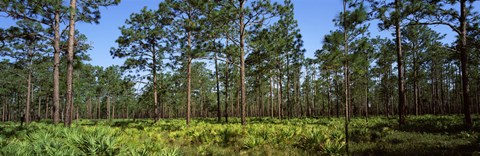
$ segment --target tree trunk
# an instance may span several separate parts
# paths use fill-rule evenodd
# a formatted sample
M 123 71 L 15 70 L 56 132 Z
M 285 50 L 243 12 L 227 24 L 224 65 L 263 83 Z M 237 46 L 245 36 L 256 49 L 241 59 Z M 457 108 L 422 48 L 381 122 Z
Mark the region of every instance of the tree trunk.
M 241 123 L 242 125 L 246 125 L 245 111 L 246 107 L 246 97 L 245 78 L 245 67 L 244 54 L 245 56 L 244 49 L 245 28 L 244 17 L 244 6 L 245 2 L 244 0 L 240 0 L 240 19 L 240 31 L 239 35 L 240 39 L 240 61 L 241 67 L 240 65 L 241 84 L 240 82 L 241 88 L 241 106 L 242 104 L 241 111 Z
M 4 101 L 3 105 L 2 106 L 2 122 L 5 122 L 6 117 L 5 112 L 6 114 L 6 111 L 7 97 L 3 97 L 5 98 Z
M 52 113 L 51 112 L 50 110 L 49 112 L 49 99 L 50 98 L 46 97 L 46 101 L 45 106 L 46 104 L 45 111 L 45 119 L 48 119 L 48 114 Z
M 31 92 L 32 84 L 31 86 L 32 72 L 32 55 L 33 57 L 32 51 L 30 48 L 28 53 L 29 61 L 28 73 L 27 84 L 27 95 L 26 102 L 25 113 L 24 118 L 25 124 L 29 124 L 30 122 L 30 110 L 31 96 Z
M 310 118 L 311 116 L 312 118 L 311 111 L 310 102 L 310 98 L 309 96 L 311 92 L 310 84 L 307 84 L 308 87 L 305 87 L 305 93 L 304 91 L 305 97 L 306 109 L 306 116 Z
M 91 97 L 88 97 L 87 102 L 87 113 L 88 119 L 92 119 L 92 110 Z
M 296 72 L 297 76 L 296 74 L 295 96 L 295 104 L 297 106 L 293 108 L 298 108 L 294 110 L 294 115 L 295 117 L 300 116 L 301 116 L 305 113 L 301 103 L 300 92 L 300 71 L 298 68 Z M 300 112 L 298 112 L 299 110 L 297 109 L 300 109 Z
M 112 119 L 115 119 L 115 105 L 112 105 Z
M 349 112 L 349 92 L 348 94 L 349 88 L 349 84 L 348 77 L 349 73 L 348 64 L 348 39 L 346 21 L 347 16 L 346 9 L 346 5 L 347 1 L 345 0 L 343 0 L 343 17 L 344 29 L 344 33 L 345 61 L 344 76 L 345 82 L 344 86 L 345 84 L 345 132 L 346 150 L 347 156 L 349 152 L 348 143 L 348 130 Z
M 107 98 L 107 104 L 106 108 L 107 106 L 106 111 L 107 115 L 107 119 L 111 119 L 111 110 L 110 109 L 111 105 L 110 101 L 111 103 L 111 98 L 108 94 L 106 98 Z
M 404 91 L 405 91 L 404 86 L 404 79 L 403 60 L 402 62 L 403 57 L 401 45 L 401 41 L 400 20 L 400 12 L 399 14 L 400 8 L 400 2 L 399 0 L 395 0 L 395 9 L 397 13 L 396 18 L 395 24 L 396 34 L 396 46 L 397 56 L 398 76 L 398 85 L 399 103 L 398 108 L 399 122 L 400 126 L 405 124 L 404 114 L 405 106 L 405 101 L 406 99 Z
M 274 78 L 270 77 L 270 117 L 272 117 L 273 119 L 274 115 L 274 98 L 273 87 L 274 81 L 273 83 L 273 79 Z
M 258 107 L 260 108 L 258 114 L 260 117 L 264 117 L 264 113 L 265 107 L 263 101 L 262 85 L 262 81 L 260 77 L 259 79 L 259 90 L 258 88 L 259 94 L 259 103 Z
M 38 96 L 38 100 L 37 115 L 37 119 L 40 120 L 41 118 L 41 98 L 39 94 Z
M 98 97 L 97 106 L 97 119 L 101 119 L 100 107 L 101 103 L 101 99 L 102 98 Z
M 370 79 L 368 73 L 369 70 L 367 65 L 366 68 L 366 75 L 365 73 L 366 81 L 365 96 L 365 113 L 366 121 L 368 121 L 368 117 L 369 113 L 368 111 L 369 105 L 369 99 L 368 95 L 369 89 L 369 81 Z M 367 62 L 369 62 L 368 60 L 368 56 L 367 57 Z M 367 54 L 368 55 L 368 52 Z
M 156 70 L 157 72 L 156 65 L 156 53 L 155 48 L 153 45 L 152 58 L 152 69 L 153 81 L 154 103 L 154 119 L 156 122 L 159 118 L 158 119 L 159 113 L 158 109 L 157 88 L 157 75 Z
M 224 63 L 226 63 L 225 68 L 225 120 L 228 124 L 228 111 L 229 95 L 229 89 L 228 91 L 229 85 L 229 67 L 228 54 L 226 58 L 227 61 Z M 227 44 L 226 44 L 228 47 L 228 40 L 227 38 Z
M 217 94 L 216 92 L 217 100 L 217 110 L 218 122 L 222 121 L 221 120 L 221 112 L 220 97 L 219 80 L 219 76 L 218 72 L 219 72 L 218 68 L 217 55 L 218 55 L 216 51 L 215 56 L 215 70 L 216 86 L 216 90 Z
M 285 89 L 286 99 L 287 97 L 286 102 L 286 106 L 284 107 L 286 107 L 285 111 L 287 111 L 287 117 L 290 118 L 291 118 L 291 109 L 290 92 L 291 92 L 290 89 L 290 78 L 289 61 L 289 55 L 287 51 L 286 57 L 287 61 L 286 66 L 286 71 L 287 81 L 285 85 L 286 85 L 286 91 Z
M 336 104 L 336 116 L 338 119 L 340 115 L 339 111 L 340 113 L 340 105 L 339 103 L 341 95 L 340 94 L 340 87 L 337 81 L 335 79 L 335 85 L 336 83 L 335 88 L 336 89 L 335 92 L 336 96 L 335 100 Z
M 277 86 L 278 92 L 277 90 L 278 96 L 278 115 L 279 119 L 282 119 L 282 115 L 283 117 L 282 112 L 282 79 L 280 74 L 279 73 L 278 80 L 279 78 L 278 83 L 278 88 Z
M 330 118 L 332 115 L 331 109 L 332 111 L 331 105 L 332 107 L 331 100 L 331 92 L 330 79 L 330 75 L 328 70 L 327 72 L 327 78 L 326 76 L 327 80 L 327 105 L 329 106 L 329 110 L 328 115 Z M 337 116 L 338 118 L 338 114 L 337 112 Z
M 53 112 L 54 110 L 53 116 L 53 120 L 54 124 L 55 124 L 59 123 L 60 107 L 59 100 L 60 102 L 59 91 L 59 74 L 60 58 L 60 54 L 61 50 L 60 47 L 60 11 L 55 11 L 54 18 L 55 19 L 53 28 L 54 32 L 54 62 L 53 83 Z
M 68 38 L 67 61 L 67 93 L 66 114 L 66 118 L 64 121 L 64 125 L 69 127 L 71 125 L 73 116 L 73 61 L 74 53 L 75 31 L 76 9 L 76 0 L 70 0 L 70 9 L 69 30 Z
M 191 65 L 192 58 L 191 58 L 190 54 L 188 54 L 187 65 L 187 115 L 186 124 L 189 125 L 190 123 L 191 99 Z M 187 35 L 188 39 L 188 47 L 191 48 L 191 40 L 190 36 L 191 34 L 189 31 Z
M 460 18 L 459 20 L 460 24 L 461 34 L 459 34 L 461 43 L 460 50 L 460 51 L 461 72 L 463 99 L 463 112 L 465 117 L 464 122 L 465 126 L 470 127 L 474 126 L 473 125 L 472 119 L 470 113 L 470 102 L 471 104 L 469 97 L 470 92 L 468 74 L 468 61 L 467 38 L 467 23 L 466 18 L 467 14 L 466 1 L 468 0 L 460 0 Z
M 417 74 L 418 70 L 417 59 L 418 61 L 417 55 L 417 51 L 418 50 L 414 49 L 413 58 L 414 61 L 413 66 L 414 73 L 413 80 L 414 98 L 415 111 L 415 115 L 419 116 L 419 95 L 417 82 L 418 77 Z
M 315 110 L 316 110 L 317 94 L 318 93 L 317 90 L 317 84 L 315 83 L 316 79 L 316 71 L 314 68 L 313 72 L 314 71 L 312 82 L 313 88 L 312 97 L 313 95 L 313 100 L 311 109 L 312 111 L 312 116 L 316 116 L 317 114 Z M 329 90 L 329 87 L 327 87 L 327 90 Z

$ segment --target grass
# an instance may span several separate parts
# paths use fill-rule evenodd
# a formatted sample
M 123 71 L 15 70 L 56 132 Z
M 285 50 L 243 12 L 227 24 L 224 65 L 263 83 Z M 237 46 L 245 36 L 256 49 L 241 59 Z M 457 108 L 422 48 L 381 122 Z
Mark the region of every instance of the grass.
M 167 119 L 154 122 L 150 120 L 110 120 L 81 120 L 77 122 L 70 128 L 50 124 L 46 121 L 32 123 L 27 126 L 21 127 L 19 123 L 7 122 L 0 125 L 0 155 L 162 155 L 303 155 L 340 155 L 345 154 L 345 139 L 343 122 L 342 118 L 294 119 L 282 120 L 271 118 L 249 118 L 247 126 L 241 126 L 239 119 L 232 118 L 230 123 L 217 123 L 215 119 L 194 119 L 190 126 L 186 126 L 184 119 Z M 349 152 L 358 155 L 480 155 L 479 124 L 475 125 L 472 129 L 463 129 L 461 116 L 411 116 L 407 118 L 407 125 L 400 128 L 394 118 L 376 117 L 369 118 L 368 122 L 362 118 L 353 118 L 350 123 L 350 148 Z M 479 123 L 479 117 L 475 116 L 475 122 Z

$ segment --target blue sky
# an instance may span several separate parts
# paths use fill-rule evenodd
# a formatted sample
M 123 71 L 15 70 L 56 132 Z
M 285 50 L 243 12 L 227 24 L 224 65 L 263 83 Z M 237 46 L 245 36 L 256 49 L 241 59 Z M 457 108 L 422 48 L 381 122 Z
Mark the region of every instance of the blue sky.
M 121 4 L 114 7 L 110 7 L 102 10 L 102 18 L 99 25 L 85 24 L 78 24 L 78 29 L 83 33 L 87 35 L 89 39 L 93 43 L 94 49 L 89 52 L 92 59 L 91 63 L 95 65 L 108 66 L 114 64 L 121 65 L 124 61 L 117 59 L 113 60 L 109 53 L 109 48 L 116 45 L 115 40 L 120 34 L 118 27 L 124 24 L 125 21 L 132 12 L 137 12 L 146 5 L 148 8 L 157 9 L 159 1 L 153 0 L 123 0 Z M 340 0 L 294 0 L 295 10 L 295 16 L 298 21 L 304 41 L 304 47 L 307 51 L 307 56 L 312 57 L 315 50 L 321 48 L 321 42 L 324 35 L 335 28 L 332 20 L 341 10 L 342 4 Z
M 106 66 L 123 64 L 123 60 L 112 58 L 109 52 L 110 48 L 116 46 L 115 40 L 121 35 L 118 27 L 122 26 L 131 13 L 137 12 L 145 6 L 152 9 L 156 9 L 160 1 L 156 0 L 122 0 L 122 2 L 117 6 L 110 7 L 101 9 L 102 17 L 98 25 L 92 24 L 78 23 L 77 28 L 88 37 L 88 39 L 93 45 L 93 49 L 88 52 L 93 61 L 89 62 L 94 65 Z M 336 29 L 332 20 L 342 9 L 342 0 L 293 0 L 295 7 L 295 17 L 298 21 L 299 26 L 304 40 L 304 47 L 307 51 L 305 56 L 312 57 L 316 50 L 321 48 L 321 43 L 324 35 L 328 34 L 332 30 Z M 454 36 L 448 28 L 440 26 L 431 28 L 442 33 L 448 33 L 447 37 L 444 41 L 448 42 L 453 40 Z M 373 23 L 370 28 L 372 36 L 382 35 L 383 36 L 390 36 L 390 32 L 378 32 L 377 24 Z M 15 23 L 14 22 L 0 15 L 0 27 L 5 28 Z

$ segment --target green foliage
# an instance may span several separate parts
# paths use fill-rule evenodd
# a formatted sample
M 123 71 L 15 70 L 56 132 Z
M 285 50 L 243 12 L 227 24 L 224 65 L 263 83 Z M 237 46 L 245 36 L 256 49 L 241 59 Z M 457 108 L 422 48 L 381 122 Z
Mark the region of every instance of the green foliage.
M 229 124 L 218 124 L 214 118 L 209 119 L 193 120 L 190 126 L 186 126 L 184 120 L 176 119 L 168 119 L 155 122 L 148 120 L 138 120 L 134 122 L 129 120 L 101 120 L 97 121 L 83 120 L 76 123 L 70 128 L 35 122 L 25 127 L 21 127 L 18 123 L 8 122 L 0 126 L 0 155 L 167 155 L 267 155 L 340 155 L 345 153 L 345 137 L 342 118 L 298 119 L 281 120 L 270 118 L 249 118 L 249 125 L 241 126 L 239 118 L 233 118 Z M 354 118 L 350 121 L 351 152 L 361 154 L 387 155 L 394 154 L 453 154 L 460 151 L 461 154 L 470 154 L 478 151 L 480 144 L 478 126 L 470 130 L 462 129 L 461 116 L 428 116 L 408 117 L 407 125 L 400 128 L 393 118 L 376 117 L 370 118 L 367 123 L 364 119 Z

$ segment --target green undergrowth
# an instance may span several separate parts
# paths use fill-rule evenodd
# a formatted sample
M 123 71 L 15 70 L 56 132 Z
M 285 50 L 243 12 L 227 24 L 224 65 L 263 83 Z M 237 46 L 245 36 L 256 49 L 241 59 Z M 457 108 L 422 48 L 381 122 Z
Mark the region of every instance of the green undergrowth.
M 163 119 L 156 122 L 149 120 L 81 120 L 76 122 L 69 128 L 58 125 L 53 125 L 47 121 L 41 122 L 35 122 L 23 127 L 17 123 L 9 122 L 0 124 L 0 155 L 168 155 L 302 155 L 344 155 L 346 146 L 343 118 L 322 118 L 288 119 L 282 120 L 271 118 L 249 118 L 247 126 L 241 126 L 238 118 L 232 118 L 229 123 L 217 123 L 215 119 L 199 119 L 193 120 L 190 126 L 186 126 L 184 119 Z M 350 121 L 349 136 L 349 153 L 363 155 L 478 155 L 480 150 L 479 128 L 478 124 L 468 130 L 462 127 L 462 116 L 432 116 L 408 117 L 406 126 L 399 127 L 395 119 L 382 117 L 362 118 L 354 118 Z M 473 118 L 478 123 L 478 117 Z

